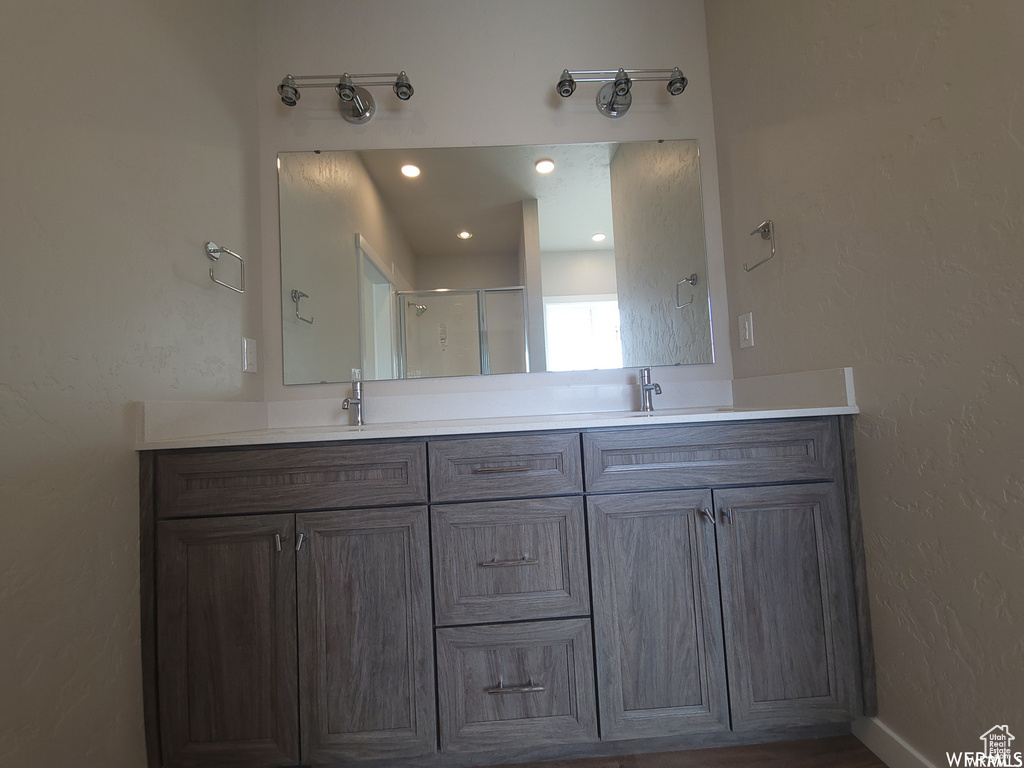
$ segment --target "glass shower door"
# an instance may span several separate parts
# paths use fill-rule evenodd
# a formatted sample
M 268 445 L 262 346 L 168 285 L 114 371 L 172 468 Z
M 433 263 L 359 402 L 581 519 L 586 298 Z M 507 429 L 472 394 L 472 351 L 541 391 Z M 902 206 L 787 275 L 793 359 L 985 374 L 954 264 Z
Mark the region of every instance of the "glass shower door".
M 529 372 L 527 350 L 525 292 L 520 286 L 513 288 L 489 289 L 481 290 L 483 307 L 483 325 L 484 337 L 482 345 L 484 372 L 493 374 Z
M 399 292 L 403 336 L 401 376 L 405 378 L 474 375 L 481 373 L 481 342 L 478 291 L 443 291 Z

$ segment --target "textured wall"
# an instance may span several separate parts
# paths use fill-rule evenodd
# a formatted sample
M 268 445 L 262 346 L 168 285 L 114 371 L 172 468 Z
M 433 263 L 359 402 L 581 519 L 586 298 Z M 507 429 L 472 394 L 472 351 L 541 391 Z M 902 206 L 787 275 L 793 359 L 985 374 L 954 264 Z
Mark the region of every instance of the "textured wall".
M 663 144 L 622 144 L 617 150 L 610 166 L 611 189 L 616 247 L 616 266 L 624 366 L 635 367 L 657 360 L 679 364 L 706 363 L 713 361 L 707 267 L 700 189 L 699 147 L 691 142 L 672 142 Z M 676 295 L 677 283 L 693 274 L 698 276 L 696 285 L 683 284 Z
M 733 351 L 737 377 L 853 365 L 860 408 L 857 441 L 880 692 L 880 719 L 936 763 L 946 764 L 942 752 L 977 748 L 979 735 L 997 722 L 1024 733 L 1024 451 L 1020 450 L 1024 407 L 1024 97 L 1020 74 L 1024 69 L 1024 3 L 1008 0 L 980 2 L 864 0 L 835 2 L 780 0 L 707 0 L 707 11 L 733 340 L 736 315 L 753 310 L 756 348 Z M 767 244 L 747 234 L 766 216 L 775 220 L 778 256 L 748 275 L 740 265 L 766 254 Z
M 118 0 L 84 4 L 29 0 L 8 0 L 0 6 L 0 70 L 23 79 L 0 108 L 0 626 L 0 765 L 138 768 L 144 764 L 139 639 L 137 464 L 130 401 L 142 399 L 260 399 L 260 378 L 240 372 L 240 336 L 260 333 L 256 105 L 253 80 L 255 25 L 249 2 L 149 2 Z M 202 243 L 211 239 L 249 257 L 245 297 L 212 284 Z

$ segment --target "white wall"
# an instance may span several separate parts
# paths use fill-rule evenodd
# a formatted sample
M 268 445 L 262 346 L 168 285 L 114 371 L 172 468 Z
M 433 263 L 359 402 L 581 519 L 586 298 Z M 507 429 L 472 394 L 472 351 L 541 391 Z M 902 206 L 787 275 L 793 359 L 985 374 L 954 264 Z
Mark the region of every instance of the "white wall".
M 267 307 L 276 307 L 280 293 L 275 158 L 278 151 L 574 142 L 696 138 L 700 141 L 711 287 L 715 312 L 726 316 L 716 157 L 702 0 L 639 0 L 630 4 L 608 0 L 428 0 L 378 0 L 374 2 L 327 0 L 266 0 L 259 3 L 259 64 L 257 75 L 260 104 L 262 219 Z M 411 101 L 400 103 L 385 89 L 377 89 L 378 114 L 364 126 L 349 125 L 337 115 L 337 98 L 330 89 L 309 89 L 295 108 L 282 106 L 275 90 L 283 75 L 391 71 L 406 69 L 417 91 Z M 682 97 L 670 98 L 661 84 L 637 83 L 631 113 L 616 121 L 601 116 L 593 105 L 597 85 L 581 83 L 574 97 L 563 101 L 553 90 L 562 69 L 669 67 L 679 65 L 691 82 Z M 280 321 L 270 310 L 263 323 L 266 396 L 271 400 L 346 396 L 348 385 L 282 387 Z M 715 365 L 671 368 L 660 374 L 663 388 L 672 377 L 691 380 L 730 379 L 732 374 L 725 326 L 716 329 L 716 346 L 723 351 Z M 578 374 L 545 374 L 551 382 L 623 383 L 635 380 L 635 370 Z M 384 382 L 373 385 L 377 394 L 420 390 L 422 382 Z M 477 380 L 464 379 L 444 384 L 452 392 L 480 386 Z M 508 386 L 526 386 L 525 377 L 511 378 Z
M 0 116 L 0 681 L 0 764 L 11 767 L 54 766 L 144 766 L 139 621 L 138 475 L 131 402 L 143 399 L 261 399 L 261 378 L 240 371 L 240 337 L 259 335 L 261 313 L 255 84 L 255 22 L 249 2 L 145 2 L 61 3 L 9 0 L 0 6 L 0 66 L 10 85 Z M 247 290 L 243 297 L 211 283 L 203 245 L 209 239 L 247 256 Z
M 1024 409 L 1024 100 L 1020 74 L 1024 69 L 1024 4 L 1013 0 L 983 2 L 864 0 L 824 3 L 807 0 L 707 0 L 731 314 L 753 311 L 755 348 L 733 352 L 738 377 L 853 365 L 859 406 L 857 442 L 879 685 L 880 720 L 937 765 L 947 765 L 943 752 L 979 749 L 979 735 L 999 723 L 1024 740 L 1024 454 L 1021 437 Z M 748 274 L 741 265 L 766 254 L 767 244 L 747 234 L 767 216 L 774 220 L 779 245 L 776 258 Z
M 615 252 L 611 250 L 595 250 L 591 251 L 559 251 L 545 252 L 541 253 L 542 289 L 545 297 L 554 296 L 616 295 L 617 291 L 615 265 Z
M 533 371 L 547 371 L 546 341 L 545 337 L 540 243 L 539 206 L 537 199 L 523 199 L 522 204 L 522 261 L 520 269 L 523 275 L 523 285 L 525 289 L 526 303 L 527 346 L 529 361 L 529 369 Z

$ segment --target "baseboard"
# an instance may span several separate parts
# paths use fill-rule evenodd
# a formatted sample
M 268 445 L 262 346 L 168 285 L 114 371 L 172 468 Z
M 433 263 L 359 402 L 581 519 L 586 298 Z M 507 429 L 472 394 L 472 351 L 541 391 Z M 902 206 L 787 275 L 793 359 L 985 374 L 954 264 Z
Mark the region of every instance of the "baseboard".
M 910 745 L 906 741 L 876 717 L 859 719 L 851 724 L 851 732 L 881 760 L 890 768 L 938 768 Z

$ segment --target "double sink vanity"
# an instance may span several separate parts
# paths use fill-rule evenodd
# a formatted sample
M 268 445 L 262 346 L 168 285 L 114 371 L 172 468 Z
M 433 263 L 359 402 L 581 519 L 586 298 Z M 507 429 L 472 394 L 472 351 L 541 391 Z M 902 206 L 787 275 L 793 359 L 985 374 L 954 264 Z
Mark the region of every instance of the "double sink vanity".
M 140 441 L 143 630 L 149 766 L 279 766 L 312 765 L 467 766 L 570 757 L 660 751 L 829 735 L 849 730 L 849 721 L 874 710 L 874 684 L 852 437 L 853 405 L 809 408 L 718 408 L 638 416 L 625 413 L 468 423 L 448 422 L 311 430 L 260 430 L 185 439 Z

